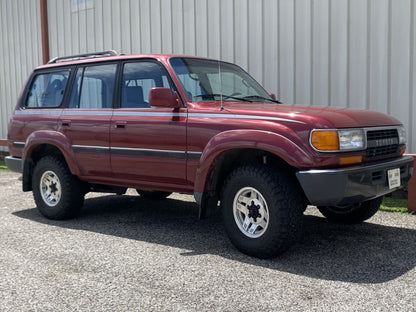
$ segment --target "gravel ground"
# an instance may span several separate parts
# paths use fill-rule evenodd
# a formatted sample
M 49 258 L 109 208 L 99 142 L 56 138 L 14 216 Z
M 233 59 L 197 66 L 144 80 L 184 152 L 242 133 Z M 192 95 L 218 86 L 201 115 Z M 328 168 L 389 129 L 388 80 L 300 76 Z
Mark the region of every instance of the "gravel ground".
M 131 190 L 124 196 L 101 194 L 88 195 L 83 213 L 79 218 L 67 221 L 51 221 L 41 217 L 35 208 L 31 193 L 22 193 L 18 174 L 0 170 L 0 311 L 416 311 L 416 216 L 380 212 L 369 221 L 360 225 L 342 226 L 329 223 L 311 206 L 305 213 L 305 226 L 303 239 L 285 254 L 273 260 L 260 260 L 246 256 L 235 250 L 228 240 L 219 217 L 204 220 L 197 220 L 197 207 L 192 197 L 176 194 L 163 201 L 144 201 Z

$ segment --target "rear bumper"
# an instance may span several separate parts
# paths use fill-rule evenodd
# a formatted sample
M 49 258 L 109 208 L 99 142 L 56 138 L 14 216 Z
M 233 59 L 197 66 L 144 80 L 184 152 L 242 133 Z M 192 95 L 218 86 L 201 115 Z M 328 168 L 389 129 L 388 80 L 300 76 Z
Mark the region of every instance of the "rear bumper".
M 388 183 L 387 171 L 391 169 L 400 168 L 400 176 L 402 182 L 409 180 L 412 174 L 413 169 L 411 166 L 414 157 L 404 156 L 397 159 L 383 162 L 341 169 L 316 170 L 298 171 L 296 175 L 310 204 L 320 206 L 339 206 L 357 203 L 372 199 L 392 192 L 398 188 L 390 189 Z
M 17 158 L 12 156 L 7 156 L 5 159 L 6 166 L 12 171 L 19 172 L 17 173 L 22 173 L 23 171 L 23 161 L 21 158 Z

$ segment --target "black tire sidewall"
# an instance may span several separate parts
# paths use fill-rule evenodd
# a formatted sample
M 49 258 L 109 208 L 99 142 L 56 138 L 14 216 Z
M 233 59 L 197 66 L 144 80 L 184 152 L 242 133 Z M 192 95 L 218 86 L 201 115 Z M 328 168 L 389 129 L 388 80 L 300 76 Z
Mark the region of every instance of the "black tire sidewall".
M 223 218 L 226 231 L 231 241 L 240 251 L 253 256 L 261 258 L 268 258 L 273 257 L 288 249 L 300 236 L 302 225 L 302 205 L 300 200 L 296 201 L 296 192 L 290 178 L 285 174 L 279 173 L 270 168 L 263 166 L 246 166 L 235 170 L 229 177 L 225 183 L 223 190 L 221 204 Z M 266 231 L 259 238 L 250 238 L 241 231 L 236 222 L 234 217 L 233 206 L 234 199 L 237 193 L 244 187 L 251 187 L 257 190 L 263 197 L 267 204 L 269 216 L 269 222 Z
M 324 206 L 319 206 L 318 208 L 321 213 L 329 220 L 335 223 L 346 224 L 355 224 L 363 222 L 369 219 L 377 213 L 382 202 L 382 196 L 362 203 L 360 205 L 348 207 L 343 212 L 342 209 L 336 209 L 332 207 Z
M 46 156 L 38 161 L 34 169 L 32 180 L 32 185 L 34 200 L 41 214 L 50 219 L 60 220 L 72 218 L 78 215 L 81 209 L 83 201 L 83 193 L 81 189 L 79 181 L 71 174 L 63 158 L 58 156 Z M 49 206 L 42 197 L 40 187 L 42 175 L 47 171 L 52 171 L 58 178 L 61 185 L 61 197 L 58 203 L 54 206 Z

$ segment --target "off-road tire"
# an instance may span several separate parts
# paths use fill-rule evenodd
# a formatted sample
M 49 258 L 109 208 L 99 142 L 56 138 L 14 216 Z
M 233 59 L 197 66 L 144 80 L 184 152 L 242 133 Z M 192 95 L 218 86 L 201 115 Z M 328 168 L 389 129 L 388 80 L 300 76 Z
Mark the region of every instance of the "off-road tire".
M 302 231 L 303 219 L 303 214 L 305 203 L 302 196 L 300 195 L 298 186 L 293 176 L 288 172 L 284 170 L 276 170 L 264 165 L 246 165 L 236 169 L 229 175 L 224 184 L 221 197 L 221 210 L 226 231 L 231 241 L 237 249 L 251 256 L 262 258 L 270 258 L 275 257 L 285 251 L 295 243 L 300 237 Z M 267 226 L 261 227 L 259 233 L 248 234 L 239 221 L 240 216 L 246 220 L 243 213 L 234 207 L 236 201 L 238 202 L 240 197 L 239 194 L 249 194 L 252 189 L 254 193 L 246 196 L 256 196 L 261 198 L 263 208 L 258 210 L 258 214 L 268 215 L 267 222 Z M 251 205 L 247 204 L 246 208 Z M 255 204 L 253 200 L 251 204 Z
M 346 224 L 353 224 L 360 223 L 371 218 L 378 211 L 380 206 L 382 202 L 382 197 L 381 197 L 361 203 L 345 207 L 317 206 L 322 215 L 331 221 L 335 223 Z
M 49 219 L 62 220 L 75 217 L 80 213 L 84 199 L 84 192 L 82 188 L 82 183 L 78 180 L 76 176 L 72 175 L 63 157 L 57 156 L 47 156 L 40 159 L 35 166 L 32 179 L 33 194 L 36 205 L 42 215 Z M 52 194 L 52 199 L 48 198 L 48 194 Z
M 137 189 L 136 191 L 142 198 L 150 200 L 158 200 L 163 199 L 167 197 L 172 194 L 171 192 L 157 191 L 149 191 L 141 190 Z

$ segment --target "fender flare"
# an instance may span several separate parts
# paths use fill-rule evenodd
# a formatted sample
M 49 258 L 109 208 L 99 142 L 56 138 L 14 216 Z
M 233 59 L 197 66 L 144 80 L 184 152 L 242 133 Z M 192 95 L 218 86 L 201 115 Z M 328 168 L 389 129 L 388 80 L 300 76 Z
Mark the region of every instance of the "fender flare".
M 46 130 L 40 130 L 42 131 L 37 131 L 30 134 L 27 139 L 23 151 L 23 159 L 31 159 L 33 151 L 37 146 L 45 144 L 53 146 L 60 150 L 72 174 L 76 175 L 80 175 L 81 173 L 77 164 L 75 160 L 75 155 L 71 145 L 66 136 L 60 132 L 56 131 Z
M 312 158 L 298 145 L 287 137 L 274 132 L 258 130 L 243 129 L 231 130 L 222 132 L 213 137 L 208 143 L 204 149 L 200 159 L 200 165 L 196 173 L 194 188 L 195 192 L 204 192 L 210 190 L 206 190 L 206 181 L 216 161 L 222 154 L 235 149 L 255 149 L 269 152 L 279 157 L 291 166 L 296 167 L 301 164 L 311 167 L 316 165 Z

